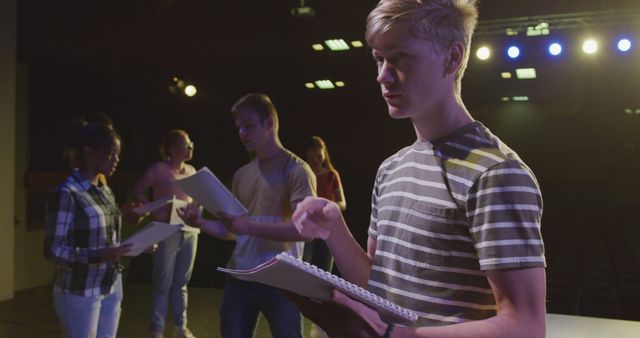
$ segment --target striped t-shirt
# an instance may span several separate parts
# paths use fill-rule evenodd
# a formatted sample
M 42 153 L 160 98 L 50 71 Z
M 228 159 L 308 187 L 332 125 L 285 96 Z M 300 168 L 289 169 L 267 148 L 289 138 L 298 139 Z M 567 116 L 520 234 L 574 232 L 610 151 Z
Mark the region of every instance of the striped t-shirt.
M 383 162 L 378 170 L 372 198 L 372 211 L 369 236 L 376 240 L 376 250 L 369 282 L 370 291 L 417 312 L 421 318 L 416 324 L 420 326 L 437 326 L 487 318 L 496 314 L 495 300 L 484 271 L 499 269 L 545 267 L 544 250 L 540 230 L 542 211 L 542 199 L 538 184 L 532 172 L 517 155 L 479 122 L 472 122 L 447 137 L 433 142 L 416 143 L 401 150 Z

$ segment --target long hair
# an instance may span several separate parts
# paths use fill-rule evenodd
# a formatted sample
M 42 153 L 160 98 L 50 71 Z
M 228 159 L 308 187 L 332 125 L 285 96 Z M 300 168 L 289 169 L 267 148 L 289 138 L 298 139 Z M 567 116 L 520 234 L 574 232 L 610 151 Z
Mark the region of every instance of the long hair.
M 332 171 L 336 170 L 335 169 L 330 157 L 330 155 L 326 144 L 322 138 L 318 136 L 312 136 L 306 140 L 303 146 L 303 151 L 302 155 L 305 156 L 308 150 L 314 148 L 320 148 L 324 152 L 325 158 L 324 162 L 322 164 L 323 167 Z

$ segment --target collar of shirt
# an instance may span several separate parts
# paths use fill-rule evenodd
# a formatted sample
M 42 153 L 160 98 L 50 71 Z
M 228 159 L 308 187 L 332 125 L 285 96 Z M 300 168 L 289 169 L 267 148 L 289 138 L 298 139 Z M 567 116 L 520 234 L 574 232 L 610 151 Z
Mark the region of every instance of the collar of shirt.
M 102 188 L 102 185 L 99 181 L 98 185 L 95 185 L 90 181 L 83 175 L 80 173 L 78 169 L 73 169 L 72 174 L 73 177 L 76 181 L 78 185 L 83 191 L 87 191 L 91 189 L 92 187 L 99 190 Z

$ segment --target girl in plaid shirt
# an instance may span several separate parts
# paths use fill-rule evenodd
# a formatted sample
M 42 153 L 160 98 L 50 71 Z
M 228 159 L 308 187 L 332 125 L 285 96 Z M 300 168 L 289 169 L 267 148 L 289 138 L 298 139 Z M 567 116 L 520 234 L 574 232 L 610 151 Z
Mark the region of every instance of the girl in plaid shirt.
M 47 204 L 44 246 L 44 257 L 56 265 L 53 292 L 54 305 L 65 337 L 100 338 L 115 337 L 119 321 L 122 296 L 121 266 L 118 259 L 131 249 L 128 245 L 120 245 L 121 215 L 112 191 L 99 177 L 113 175 L 119 162 L 120 138 L 114 129 L 104 125 L 94 124 L 87 124 L 74 131 L 73 144 L 78 166 L 53 192 Z

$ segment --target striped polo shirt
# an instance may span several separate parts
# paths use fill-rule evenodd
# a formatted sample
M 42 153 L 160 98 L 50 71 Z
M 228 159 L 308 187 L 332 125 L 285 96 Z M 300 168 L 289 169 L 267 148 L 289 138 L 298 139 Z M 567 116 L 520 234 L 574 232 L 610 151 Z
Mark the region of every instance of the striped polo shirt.
M 532 172 L 517 155 L 479 122 L 473 122 L 461 128 L 451 135 L 433 142 L 417 142 L 401 150 L 384 161 L 378 169 L 372 199 L 372 210 L 369 236 L 376 240 L 376 250 L 368 287 L 370 291 L 418 313 L 420 317 L 417 326 L 438 326 L 488 318 L 496 314 L 495 300 L 484 271 L 499 269 L 545 267 L 544 251 L 540 228 L 542 212 L 542 198 L 538 184 Z

